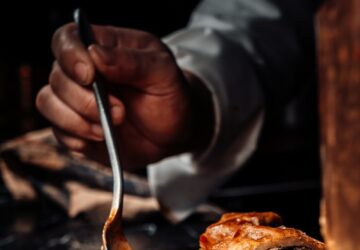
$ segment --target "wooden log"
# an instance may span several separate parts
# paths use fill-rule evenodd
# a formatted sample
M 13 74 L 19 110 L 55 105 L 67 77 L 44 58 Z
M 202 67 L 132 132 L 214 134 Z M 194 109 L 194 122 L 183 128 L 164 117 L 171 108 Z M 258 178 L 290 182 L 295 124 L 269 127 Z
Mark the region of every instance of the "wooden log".
M 360 218 L 359 214 L 360 210 L 360 14 L 360 0 L 336 0 L 327 2 L 320 11 L 318 17 L 318 47 L 319 69 L 319 94 L 321 129 L 321 152 L 323 168 L 323 190 L 322 229 L 329 250 L 352 250 L 359 249 L 360 243 Z
M 113 185 L 112 173 L 110 168 L 96 162 L 71 153 L 58 146 L 52 137 L 50 130 L 32 132 L 3 144 L 0 147 L 0 156 L 7 165 L 8 168 L 20 175 L 26 176 L 25 178 L 31 177 L 32 180 L 42 182 L 56 183 L 68 180 L 74 180 L 92 187 L 104 190 L 112 191 Z M 128 194 L 147 197 L 150 196 L 149 186 L 145 179 L 126 172 L 124 175 L 124 191 Z

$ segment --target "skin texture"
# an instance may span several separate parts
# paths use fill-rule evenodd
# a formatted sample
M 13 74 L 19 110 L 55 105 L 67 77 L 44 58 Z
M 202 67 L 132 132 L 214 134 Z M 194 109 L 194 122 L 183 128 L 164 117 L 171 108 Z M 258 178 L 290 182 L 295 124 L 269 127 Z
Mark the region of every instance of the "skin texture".
M 191 74 L 181 71 L 167 47 L 157 38 L 150 34 L 142 31 L 106 26 L 92 26 L 97 45 L 92 45 L 85 49 L 79 40 L 75 24 L 67 24 L 55 32 L 52 42 L 52 48 L 55 60 L 49 79 L 49 83 L 41 89 L 37 96 L 36 103 L 38 110 L 52 123 L 55 136 L 61 144 L 71 150 L 80 152 L 94 159 L 101 161 L 106 161 L 107 157 L 103 140 L 104 140 L 95 99 L 91 87 L 92 82 L 96 71 L 103 79 L 110 93 L 109 100 L 113 122 L 116 128 L 120 150 L 121 158 L 126 168 L 134 169 L 159 160 L 167 156 L 192 149 L 197 144 L 198 139 L 195 119 L 194 106 L 196 102 L 190 86 L 197 79 Z

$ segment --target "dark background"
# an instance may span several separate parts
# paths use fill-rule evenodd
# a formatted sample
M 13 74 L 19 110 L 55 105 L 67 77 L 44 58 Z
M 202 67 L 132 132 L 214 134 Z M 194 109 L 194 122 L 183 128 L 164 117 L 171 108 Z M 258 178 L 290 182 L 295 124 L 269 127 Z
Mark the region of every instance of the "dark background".
M 146 30 L 161 37 L 185 26 L 191 12 L 199 1 L 143 1 L 98 1 L 84 4 L 86 1 L 36 1 L 17 1 L 1 3 L 0 28 L 1 35 L 0 44 L 0 143 L 28 131 L 41 128 L 49 125 L 38 113 L 33 105 L 37 92 L 47 81 L 53 58 L 51 54 L 50 45 L 52 33 L 60 26 L 71 21 L 74 8 L 80 6 L 85 9 L 92 23 L 123 26 Z M 283 216 L 287 225 L 297 227 L 316 237 L 320 237 L 318 223 L 320 194 L 319 169 L 317 115 L 317 92 L 314 77 L 309 81 L 289 105 L 267 113 L 266 126 L 262 133 L 258 150 L 242 170 L 217 192 L 213 194 L 210 200 L 226 209 L 240 211 L 274 211 Z

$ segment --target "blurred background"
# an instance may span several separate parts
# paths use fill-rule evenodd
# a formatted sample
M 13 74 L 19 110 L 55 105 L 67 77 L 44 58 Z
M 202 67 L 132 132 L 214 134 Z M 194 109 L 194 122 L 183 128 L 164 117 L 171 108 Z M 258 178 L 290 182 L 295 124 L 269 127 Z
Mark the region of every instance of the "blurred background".
M 145 30 L 162 37 L 186 25 L 190 14 L 199 1 L 184 0 L 176 2 L 163 0 L 153 1 L 111 1 L 107 0 L 99 2 L 71 1 L 63 1 L 44 2 L 22 1 L 2 2 L 0 21 L 0 138 L 1 143 L 27 132 L 43 128 L 49 125 L 37 112 L 34 105 L 36 94 L 41 87 L 46 84 L 53 60 L 50 47 L 52 33 L 60 26 L 71 21 L 73 10 L 79 6 L 83 7 L 92 23 L 122 26 Z M 298 96 L 286 106 L 268 111 L 266 122 L 257 151 L 243 169 L 212 196 L 209 201 L 228 211 L 274 211 L 280 214 L 288 226 L 296 227 L 315 237 L 320 238 L 318 222 L 320 195 L 320 167 L 318 151 L 318 135 L 317 90 L 314 71 L 309 76 Z M 0 249 L 26 249 L 15 244 L 16 236 L 9 238 L 17 216 L 24 213 L 20 208 L 10 211 L 14 206 L 10 204 L 11 198 L 0 181 Z M 40 205 L 36 206 L 31 206 L 37 213 L 26 213 L 23 218 L 41 217 L 40 221 L 44 221 L 44 215 L 55 213 L 58 209 Z M 53 223 L 47 222 L 43 229 L 51 230 L 51 226 L 59 225 L 60 221 L 66 221 L 65 216 L 57 215 Z M 186 231 L 193 245 L 197 243 L 198 231 Z M 59 243 L 38 249 L 71 249 Z M 196 224 L 197 219 L 192 218 L 185 226 Z M 29 239 L 33 232 L 27 232 L 25 239 Z M 75 227 L 71 224 L 66 229 Z M 146 228 L 147 232 L 153 229 Z M 58 234 L 54 232 L 51 237 Z M 40 236 L 39 243 L 43 240 Z

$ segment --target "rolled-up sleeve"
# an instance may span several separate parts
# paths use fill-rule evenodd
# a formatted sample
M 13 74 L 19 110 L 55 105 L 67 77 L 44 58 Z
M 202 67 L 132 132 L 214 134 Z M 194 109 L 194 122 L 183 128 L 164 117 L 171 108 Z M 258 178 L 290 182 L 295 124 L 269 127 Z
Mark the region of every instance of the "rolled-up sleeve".
M 291 8 L 287 8 L 287 4 L 278 4 L 287 1 L 253 0 L 208 0 L 202 2 L 193 14 L 188 27 L 169 36 L 163 40 L 172 51 L 180 68 L 190 72 L 199 78 L 206 86 L 211 94 L 215 118 L 214 131 L 210 144 L 202 153 L 195 156 L 189 153 L 171 157 L 148 167 L 149 182 L 153 193 L 157 198 L 169 217 L 174 220 L 180 220 L 191 214 L 196 206 L 205 200 L 212 191 L 220 185 L 249 158 L 255 149 L 264 119 L 265 103 L 274 99 L 286 99 L 298 83 L 299 67 L 305 67 L 304 44 L 300 42 L 312 34 L 312 18 L 315 7 L 307 1 L 292 1 Z M 306 21 L 309 30 L 305 29 L 304 33 L 299 35 L 297 22 Z M 301 8 L 299 18 L 293 18 L 288 10 L 295 11 L 297 7 Z

